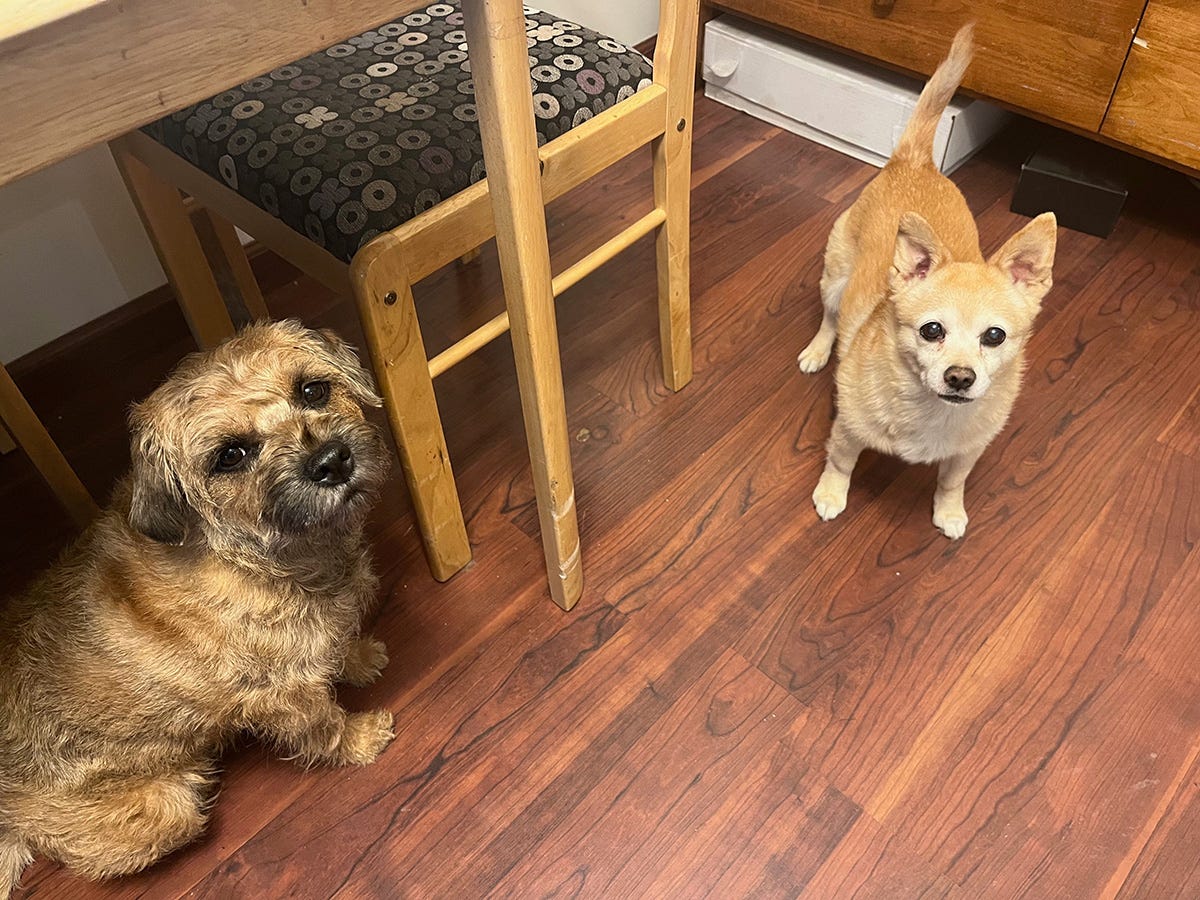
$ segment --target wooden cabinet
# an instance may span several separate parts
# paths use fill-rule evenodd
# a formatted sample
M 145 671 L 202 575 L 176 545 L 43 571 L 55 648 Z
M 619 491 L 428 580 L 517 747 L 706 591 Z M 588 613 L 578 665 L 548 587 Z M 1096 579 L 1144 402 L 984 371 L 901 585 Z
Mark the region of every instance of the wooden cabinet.
M 1101 130 L 1104 136 L 1200 170 L 1200 4 L 1193 0 L 1150 0 Z
M 927 76 L 942 58 L 956 29 L 969 20 L 977 21 L 976 56 L 965 80 L 965 88 L 1008 106 L 1087 134 L 1097 135 L 1200 170 L 1200 0 L 1124 0 L 711 0 L 712 6 Z

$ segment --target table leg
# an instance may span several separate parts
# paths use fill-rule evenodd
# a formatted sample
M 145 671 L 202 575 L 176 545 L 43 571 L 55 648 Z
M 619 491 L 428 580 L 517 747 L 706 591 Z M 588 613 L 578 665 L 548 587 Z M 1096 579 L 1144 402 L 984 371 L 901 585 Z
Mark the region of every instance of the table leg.
M 552 598 L 564 609 L 572 608 L 582 592 L 582 568 L 547 238 L 532 106 L 524 17 L 520 0 L 463 0 L 464 14 L 488 177 L 494 209 L 497 240 L 545 554 Z
M 12 380 L 5 368 L 0 365 L 0 418 L 15 440 L 23 449 L 79 528 L 85 527 L 98 513 L 97 506 Z

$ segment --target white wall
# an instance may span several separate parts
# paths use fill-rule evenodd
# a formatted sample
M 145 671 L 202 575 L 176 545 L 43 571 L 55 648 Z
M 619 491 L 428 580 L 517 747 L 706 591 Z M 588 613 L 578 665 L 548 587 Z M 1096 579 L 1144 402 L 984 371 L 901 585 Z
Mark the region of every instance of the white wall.
M 166 282 L 164 276 L 106 146 L 99 147 L 0 188 L 0 361 L 7 362 Z
M 636 44 L 657 33 L 658 0 L 526 0 L 526 4 L 541 8 L 609 35 L 626 44 Z
M 98 147 L 0 189 L 0 362 L 7 362 L 166 282 L 165 278 L 106 148 Z M 633 45 L 657 32 L 658 0 L 533 0 L 534 4 Z

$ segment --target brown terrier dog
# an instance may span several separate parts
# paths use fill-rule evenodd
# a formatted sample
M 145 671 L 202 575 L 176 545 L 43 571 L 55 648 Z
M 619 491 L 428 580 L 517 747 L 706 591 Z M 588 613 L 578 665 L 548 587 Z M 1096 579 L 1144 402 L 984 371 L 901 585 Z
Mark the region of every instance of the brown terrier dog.
M 251 326 L 219 348 L 187 357 L 163 385 L 131 412 L 133 471 L 115 490 L 114 504 L 31 590 L 0 607 L 0 898 L 7 897 L 34 853 L 45 854 L 95 879 L 137 871 L 199 835 L 205 824 L 221 745 L 239 732 L 250 731 L 306 763 L 368 764 L 392 739 L 392 715 L 384 710 L 349 714 L 334 700 L 334 680 L 360 685 L 374 680 L 388 660 L 382 642 L 359 635 L 361 620 L 377 589 L 361 527 L 371 499 L 388 467 L 379 431 L 365 420 L 361 406 L 381 403 L 352 349 L 331 334 L 308 331 L 293 321 Z

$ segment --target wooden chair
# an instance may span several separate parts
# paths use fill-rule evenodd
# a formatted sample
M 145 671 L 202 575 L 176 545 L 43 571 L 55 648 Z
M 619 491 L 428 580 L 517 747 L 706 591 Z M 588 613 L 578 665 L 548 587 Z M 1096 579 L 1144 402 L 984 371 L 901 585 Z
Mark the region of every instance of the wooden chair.
M 0 452 L 9 452 L 15 443 L 26 453 L 78 528 L 85 528 L 98 513 L 98 507 L 19 390 L 4 367 L 0 364 Z
M 410 285 L 486 243 L 495 233 L 489 189 L 478 150 L 460 14 L 452 4 L 432 4 L 424 12 L 377 28 L 114 141 L 111 147 L 190 323 L 201 344 L 215 344 L 232 330 L 221 287 L 238 286 L 250 311 L 262 304 L 231 222 L 333 290 L 354 294 L 434 576 L 445 581 L 469 561 L 471 554 L 431 380 L 511 328 L 506 312 L 430 359 L 426 356 Z M 689 208 L 691 125 L 698 0 L 662 0 L 653 72 L 640 54 L 580 27 L 531 10 L 527 19 L 540 148 L 541 182 L 529 185 L 547 203 L 641 147 L 652 145 L 655 205 L 651 212 L 552 279 L 555 297 L 646 234 L 657 234 L 659 314 L 664 377 L 671 390 L 683 388 L 692 376 L 689 295 Z M 553 407 L 531 393 L 522 377 L 522 396 L 554 600 L 568 610 L 579 596 L 578 537 L 572 498 L 553 497 L 557 464 L 570 478 L 569 460 L 549 460 L 532 420 Z M 542 328 L 558 356 L 553 320 L 519 323 L 513 339 L 519 369 L 537 362 L 521 356 L 516 332 Z M 199 204 L 222 285 L 206 261 L 201 237 L 190 218 L 187 203 Z M 451 107 L 437 110 L 443 92 L 461 92 Z M 321 92 L 315 82 L 337 78 L 338 89 Z

